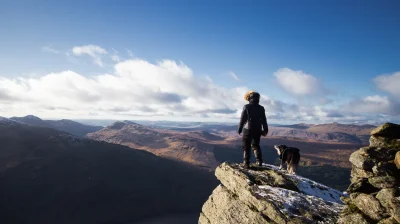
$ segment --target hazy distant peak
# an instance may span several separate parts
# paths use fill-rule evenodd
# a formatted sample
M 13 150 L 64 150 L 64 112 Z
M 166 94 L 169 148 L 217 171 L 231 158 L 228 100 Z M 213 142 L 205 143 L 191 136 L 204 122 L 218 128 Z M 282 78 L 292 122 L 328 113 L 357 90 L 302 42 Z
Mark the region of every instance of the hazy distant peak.
M 107 127 L 108 128 L 113 129 L 118 129 L 116 130 L 121 129 L 126 125 L 127 125 L 127 124 L 121 121 L 116 121 L 118 122 L 115 122 Z
M 36 116 L 32 115 L 26 115 L 28 116 L 20 117 L 12 117 L 9 119 L 14 120 L 23 120 L 38 121 L 42 121 L 42 119 Z
M 137 127 L 143 127 L 143 126 L 134 122 L 129 121 L 125 120 L 123 121 L 117 121 L 112 124 L 108 126 L 108 128 L 113 129 L 114 129 L 118 130 L 123 128 L 128 125 L 130 126 Z
M 47 127 L 51 127 L 51 125 L 50 125 L 44 121 L 40 118 L 36 116 L 32 115 L 26 115 L 28 116 L 20 117 L 11 117 L 10 120 L 16 121 L 24 124 L 36 126 Z
M 140 124 L 127 120 L 122 121 L 127 124 L 129 124 L 141 126 Z
M 36 120 L 42 120 L 42 119 L 36 116 L 32 115 L 28 115 L 24 117 L 25 119 Z

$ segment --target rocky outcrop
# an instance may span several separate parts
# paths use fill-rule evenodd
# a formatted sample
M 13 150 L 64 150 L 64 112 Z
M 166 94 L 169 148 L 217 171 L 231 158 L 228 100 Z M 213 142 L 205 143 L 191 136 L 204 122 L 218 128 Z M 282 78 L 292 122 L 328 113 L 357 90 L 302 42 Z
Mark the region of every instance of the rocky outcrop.
M 261 167 L 252 167 L 249 169 L 243 169 L 240 165 L 236 164 L 223 163 L 216 169 L 215 174 L 221 183 L 213 192 L 203 206 L 199 220 L 199 224 L 224 224 L 247 223 L 257 224 L 266 223 L 336 223 L 340 212 L 344 207 L 340 199 L 343 193 L 305 178 L 294 175 L 290 175 L 274 166 L 265 164 Z
M 346 205 L 337 223 L 349 224 L 356 223 L 400 223 L 400 192 L 399 188 L 400 178 L 400 165 L 399 161 L 400 157 L 400 125 L 387 123 L 372 130 L 370 140 L 370 146 L 361 148 L 350 156 L 350 161 L 353 165 L 351 176 L 351 184 L 346 192 L 350 194 L 350 198 L 342 198 Z

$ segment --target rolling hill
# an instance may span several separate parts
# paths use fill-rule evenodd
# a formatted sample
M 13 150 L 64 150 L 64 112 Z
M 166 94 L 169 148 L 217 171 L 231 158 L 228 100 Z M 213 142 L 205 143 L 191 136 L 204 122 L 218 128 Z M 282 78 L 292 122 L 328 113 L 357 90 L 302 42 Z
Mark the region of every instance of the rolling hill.
M 195 131 L 181 132 L 169 130 L 151 128 L 128 121 L 123 121 L 121 122 L 116 122 L 94 133 L 87 134 L 87 137 L 94 140 L 124 145 L 129 147 L 148 151 L 156 155 L 176 160 L 184 161 L 193 165 L 209 168 L 215 168 L 218 164 L 214 157 L 213 151 L 214 149 L 214 144 L 217 144 L 225 138 L 202 131 Z

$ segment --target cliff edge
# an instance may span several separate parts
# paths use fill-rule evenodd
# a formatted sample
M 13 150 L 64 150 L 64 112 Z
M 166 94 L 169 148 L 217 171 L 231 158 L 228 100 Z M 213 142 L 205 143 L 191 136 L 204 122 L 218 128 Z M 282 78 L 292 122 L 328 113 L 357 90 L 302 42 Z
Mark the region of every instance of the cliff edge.
M 215 174 L 221 183 L 213 192 L 203 206 L 199 220 L 199 224 L 219 224 L 252 223 L 258 224 L 265 223 L 336 223 L 340 213 L 344 207 L 340 199 L 343 194 L 338 191 L 303 177 L 287 174 L 287 172 L 279 170 L 278 167 L 266 164 L 261 167 L 252 167 L 249 169 L 244 169 L 238 164 L 223 163 L 216 169 Z

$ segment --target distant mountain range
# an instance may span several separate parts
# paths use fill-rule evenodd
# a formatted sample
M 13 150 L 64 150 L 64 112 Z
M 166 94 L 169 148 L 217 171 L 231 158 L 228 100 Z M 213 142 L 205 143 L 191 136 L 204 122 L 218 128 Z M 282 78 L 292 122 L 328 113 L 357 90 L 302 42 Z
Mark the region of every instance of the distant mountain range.
M 212 173 L 181 163 L 155 156 L 153 154 L 119 145 L 96 141 L 79 137 L 51 128 L 45 127 L 49 123 L 31 116 L 24 119 L 13 118 L 13 119 L 0 118 L 0 223 L 57 223 L 61 224 L 74 223 L 138 223 L 144 220 L 165 215 L 198 213 L 202 205 L 218 183 Z M 35 125 L 26 125 L 25 121 Z M 198 222 L 195 216 L 193 223 Z
M 149 122 L 145 125 L 130 121 L 117 121 L 106 127 L 86 125 L 70 120 L 43 120 L 35 116 L 30 115 L 25 117 L 0 118 L 0 122 L 8 122 L 55 129 L 94 140 L 123 145 L 135 149 L 144 150 L 166 158 L 185 162 L 197 166 L 213 170 L 218 164 L 227 160 L 241 160 L 241 137 L 237 133 L 237 125 L 231 124 L 191 122 L 173 122 L 159 121 Z M 335 156 L 329 156 L 334 150 L 338 150 L 346 156 L 352 152 L 344 149 L 353 149 L 359 146 L 368 144 L 369 133 L 376 126 L 370 125 L 362 125 L 331 123 L 318 125 L 301 123 L 292 125 L 270 125 L 267 138 L 262 139 L 263 148 L 271 148 L 273 144 L 287 144 L 293 146 L 301 146 L 302 150 L 306 152 L 310 150 L 314 153 L 303 154 L 310 164 L 338 164 L 342 167 L 347 167 L 348 161 Z M 268 161 L 273 162 L 276 157 L 273 150 L 266 150 Z M 319 156 L 315 155 L 316 145 L 320 145 Z
M 160 129 L 149 127 L 128 121 L 124 121 L 120 122 L 117 122 L 96 132 L 87 134 L 88 138 L 95 140 L 124 145 L 129 147 L 148 151 L 156 155 L 187 162 L 194 165 L 212 168 L 216 167 L 219 163 L 215 160 L 213 152 L 215 143 L 219 141 L 224 141 L 223 137 L 204 131 L 190 131 L 182 132 L 170 130 Z
M 59 120 L 43 120 L 38 117 L 31 115 L 27 115 L 29 116 L 21 117 L 12 117 L 9 119 L 20 123 L 21 123 L 34 126 L 45 127 L 53 128 L 58 130 L 67 132 L 77 136 L 82 136 L 82 137 L 89 133 L 98 131 L 104 127 L 99 126 L 96 126 L 86 125 L 70 120 L 65 119 Z
M 331 123 L 327 124 L 313 125 L 307 124 L 283 125 L 269 128 L 271 129 L 269 135 L 273 137 L 281 137 L 298 139 L 302 139 L 310 141 L 336 142 L 343 143 L 349 143 L 366 144 L 368 143 L 371 130 L 377 126 L 369 125 L 340 124 L 338 123 Z

